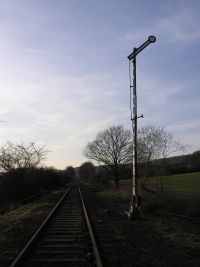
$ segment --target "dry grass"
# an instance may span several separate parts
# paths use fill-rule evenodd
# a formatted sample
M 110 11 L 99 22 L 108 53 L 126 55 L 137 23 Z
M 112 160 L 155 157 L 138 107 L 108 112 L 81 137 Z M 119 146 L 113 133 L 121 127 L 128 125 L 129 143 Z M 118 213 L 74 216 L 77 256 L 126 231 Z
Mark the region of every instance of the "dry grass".
M 164 212 L 178 213 L 187 216 L 195 216 L 200 217 L 200 196 L 199 194 L 167 192 L 161 194 L 155 195 L 145 192 L 142 193 L 142 206 L 143 220 L 134 223 L 133 226 L 135 233 L 132 238 L 133 242 L 134 243 L 138 237 L 136 248 L 131 251 L 131 256 L 134 257 L 134 252 L 138 249 L 143 260 L 145 260 L 144 266 L 200 266 L 200 235 L 199 237 L 200 228 L 199 220 L 191 220 L 183 218 L 180 216 L 174 216 L 171 214 L 167 214 Z M 124 184 L 117 192 L 115 190 L 107 193 L 100 193 L 101 197 L 105 197 L 105 201 L 110 209 L 117 203 L 118 209 L 115 207 L 116 210 L 120 210 L 123 196 L 125 195 L 126 203 L 128 207 L 128 200 L 130 196 L 130 185 L 126 188 Z M 153 255 L 153 264 L 150 263 L 152 259 L 148 256 Z M 109 203 L 106 197 L 108 197 L 112 200 Z M 140 258 L 140 263 L 142 262 Z
M 198 194 L 189 194 L 170 192 L 166 192 L 155 195 L 157 196 L 152 196 L 147 193 L 143 192 L 142 196 L 143 200 L 143 206 L 145 211 L 152 212 L 160 211 L 173 213 L 181 215 L 195 217 L 199 217 L 200 219 L 200 195 Z
M 0 215 L 0 266 L 8 266 L 13 260 L 26 243 L 46 217 L 63 193 L 63 190 L 59 190 L 46 195 L 39 200 L 31 204 L 27 204 L 15 210 L 3 215 Z

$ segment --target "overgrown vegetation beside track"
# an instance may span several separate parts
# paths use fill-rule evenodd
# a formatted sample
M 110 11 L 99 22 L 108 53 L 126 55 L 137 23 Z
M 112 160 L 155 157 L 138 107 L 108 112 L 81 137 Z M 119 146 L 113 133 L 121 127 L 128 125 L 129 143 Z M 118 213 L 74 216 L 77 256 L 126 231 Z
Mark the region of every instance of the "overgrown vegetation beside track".
M 73 167 L 70 167 L 63 171 L 59 171 L 52 167 L 42 167 L 45 159 L 48 152 L 45 148 L 37 145 L 33 142 L 26 144 L 14 144 L 8 141 L 4 146 L 0 147 L 0 171 L 1 169 L 0 178 L 0 209 L 1 209 L 13 203 L 20 204 L 26 199 L 31 197 L 36 194 L 43 192 L 45 190 L 52 190 L 58 187 L 63 185 L 71 180 L 74 176 Z
M 113 242 L 112 247 L 115 251 L 114 257 L 116 262 L 115 266 L 125 266 L 150 267 L 154 266 L 159 267 L 180 267 L 178 266 L 186 267 L 191 266 L 196 267 L 200 265 L 200 238 L 198 234 L 200 230 L 199 222 L 194 221 L 156 213 L 149 210 L 145 210 L 148 204 L 148 201 L 143 202 L 143 219 L 129 224 L 128 216 L 124 212 L 128 210 L 129 204 L 129 196 L 125 195 L 125 190 L 117 191 L 98 191 L 92 190 L 91 197 L 92 201 L 88 201 L 88 207 L 91 207 L 94 214 L 94 218 L 99 222 L 99 227 L 105 233 L 106 237 Z M 108 228 L 110 232 L 106 232 Z M 109 257 L 105 260 L 109 261 Z
M 23 176 L 18 176 L 17 171 L 12 173 L 12 175 L 9 173 L 5 173 L 0 176 L 0 210 L 8 206 L 16 206 L 22 204 L 27 200 L 33 196 L 38 195 L 50 190 L 54 190 L 62 186 L 71 180 L 67 176 L 64 171 L 58 171 L 53 168 L 36 168 L 34 169 L 28 169 L 25 171 L 23 171 Z
M 154 213 L 158 211 L 161 212 L 168 212 L 175 213 L 180 215 L 196 217 L 200 217 L 200 173 L 189 173 L 187 174 L 175 175 L 171 176 L 159 177 L 147 178 L 145 184 L 146 188 L 153 190 L 154 194 L 147 191 L 141 190 L 142 202 L 142 206 L 143 210 Z M 121 196 L 125 198 L 130 199 L 131 194 L 131 190 L 132 180 L 120 180 L 120 186 L 118 192 Z M 110 194 L 112 194 L 112 191 L 116 192 L 112 184 Z M 161 180 L 162 182 L 162 191 L 161 188 Z

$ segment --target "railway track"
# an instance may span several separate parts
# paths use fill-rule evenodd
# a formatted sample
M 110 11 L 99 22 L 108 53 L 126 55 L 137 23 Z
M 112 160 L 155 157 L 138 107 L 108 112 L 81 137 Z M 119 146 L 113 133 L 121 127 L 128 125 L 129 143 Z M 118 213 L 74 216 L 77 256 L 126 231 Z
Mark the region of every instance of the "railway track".
M 81 194 L 77 185 L 73 185 L 73 187 L 69 188 L 51 213 L 10 266 L 10 267 L 29 266 L 35 267 L 58 266 L 75 266 L 96 267 L 103 266 L 107 267 L 136 266 L 177 266 L 173 263 L 179 262 L 180 257 L 184 259 L 182 266 L 200 266 L 193 264 L 193 259 L 189 259 L 184 255 L 189 255 L 186 249 L 182 252 L 183 248 L 168 240 L 167 241 L 160 236 L 154 226 L 154 222 L 152 218 L 133 223 L 129 222 L 123 211 L 127 205 L 127 202 L 118 201 L 114 196 L 113 198 L 99 197 L 95 188 L 89 187 L 81 184 L 82 192 Z M 163 224 L 163 227 L 167 226 L 167 234 L 172 224 L 172 234 L 173 232 L 174 222 L 171 224 Z M 86 208 L 84 202 L 89 210 L 89 217 L 88 217 Z M 185 227 L 185 222 L 183 225 L 177 224 L 177 226 Z M 164 253 L 167 247 L 168 253 Z M 160 228 L 160 223 L 157 218 L 158 224 Z M 95 230 L 95 236 L 94 238 L 93 229 Z M 171 258 L 167 257 L 170 253 Z M 174 250 L 175 246 L 178 249 Z M 100 259 L 99 250 L 101 254 Z
M 92 266 L 103 267 L 103 266 L 95 239 L 88 215 L 79 185 L 73 184 L 67 190 L 64 195 L 53 210 L 40 227 L 29 241 L 10 266 L 11 267 L 28 266 L 32 267 L 61 266 Z

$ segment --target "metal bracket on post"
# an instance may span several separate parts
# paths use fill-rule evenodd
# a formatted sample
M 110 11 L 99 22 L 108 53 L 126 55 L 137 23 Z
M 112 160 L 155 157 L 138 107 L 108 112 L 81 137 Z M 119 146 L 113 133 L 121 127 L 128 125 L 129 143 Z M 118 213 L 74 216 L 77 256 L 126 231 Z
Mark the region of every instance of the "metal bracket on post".
M 141 115 L 137 117 L 137 119 L 140 118 L 144 118 L 143 114 L 141 114 Z
M 141 116 L 137 116 L 137 120 L 139 118 L 144 118 L 143 114 L 139 115 Z M 131 120 L 134 120 L 134 118 L 131 118 Z

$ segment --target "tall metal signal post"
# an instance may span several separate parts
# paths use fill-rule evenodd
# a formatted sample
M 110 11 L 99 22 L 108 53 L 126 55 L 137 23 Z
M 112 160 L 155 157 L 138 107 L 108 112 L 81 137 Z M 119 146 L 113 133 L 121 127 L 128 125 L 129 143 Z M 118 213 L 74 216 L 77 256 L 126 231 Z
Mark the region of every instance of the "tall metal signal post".
M 132 82 L 130 79 L 130 103 L 131 117 L 133 133 L 133 167 L 132 188 L 132 194 L 131 205 L 129 211 L 129 218 L 133 220 L 139 219 L 140 215 L 140 198 L 138 190 L 138 174 L 137 165 L 138 167 L 137 160 L 137 119 L 141 117 L 143 117 L 143 115 L 142 115 L 138 117 L 137 114 L 137 101 L 136 80 L 136 56 L 145 48 L 150 44 L 156 42 L 156 37 L 154 36 L 149 36 L 147 41 L 142 44 L 139 48 L 134 48 L 132 53 L 128 56 L 129 61 L 133 63 Z

